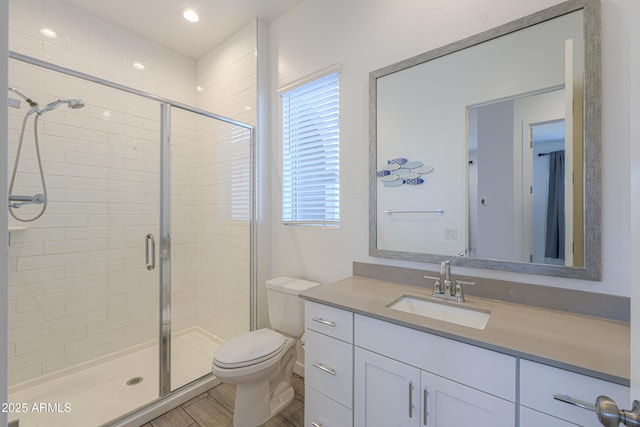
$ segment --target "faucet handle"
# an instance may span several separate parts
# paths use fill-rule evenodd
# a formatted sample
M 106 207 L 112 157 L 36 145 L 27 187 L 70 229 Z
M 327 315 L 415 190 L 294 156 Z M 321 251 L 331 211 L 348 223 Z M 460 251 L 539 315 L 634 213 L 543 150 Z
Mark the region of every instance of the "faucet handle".
M 475 282 L 469 281 L 460 280 L 456 280 L 455 295 L 456 301 L 459 302 L 463 302 L 465 301 L 464 296 L 464 290 L 463 285 L 468 286 L 475 285 Z
M 457 284 L 470 286 L 475 285 L 475 282 L 462 280 L 456 280 L 456 282 Z
M 440 278 L 441 277 L 430 276 L 426 276 L 425 274 L 424 278 L 427 279 L 434 280 L 433 294 L 441 294 L 443 293 L 441 289 Z

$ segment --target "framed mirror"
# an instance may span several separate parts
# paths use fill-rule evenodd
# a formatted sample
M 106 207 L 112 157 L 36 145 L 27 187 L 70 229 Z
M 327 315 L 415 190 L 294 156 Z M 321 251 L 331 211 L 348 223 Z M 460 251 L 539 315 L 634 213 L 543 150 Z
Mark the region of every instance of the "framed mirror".
M 369 73 L 370 107 L 370 256 L 436 263 L 449 258 L 454 265 L 592 280 L 601 280 L 600 169 L 600 0 L 571 0 L 484 32 Z

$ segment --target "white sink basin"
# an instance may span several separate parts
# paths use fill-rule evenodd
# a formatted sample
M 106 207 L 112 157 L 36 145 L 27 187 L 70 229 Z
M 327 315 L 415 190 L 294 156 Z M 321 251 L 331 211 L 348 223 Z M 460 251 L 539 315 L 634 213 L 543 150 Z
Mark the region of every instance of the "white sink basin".
M 392 309 L 414 314 L 434 319 L 482 330 L 485 328 L 490 316 L 490 312 L 483 310 L 451 304 L 444 302 L 434 301 L 408 295 L 404 295 L 386 306 Z

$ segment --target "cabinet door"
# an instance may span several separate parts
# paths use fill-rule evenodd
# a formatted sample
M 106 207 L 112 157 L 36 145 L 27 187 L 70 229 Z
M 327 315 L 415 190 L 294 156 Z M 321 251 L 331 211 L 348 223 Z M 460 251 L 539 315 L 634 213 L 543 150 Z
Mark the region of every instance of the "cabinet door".
M 427 416 L 427 425 L 433 427 L 468 426 L 481 427 L 512 427 L 516 425 L 515 412 L 515 404 L 510 402 L 430 373 L 422 371 L 422 392 L 427 394 L 423 410 Z
M 540 426 L 549 427 L 577 427 L 577 425 L 560 419 L 525 407 L 520 407 L 520 427 L 542 427 Z
M 421 407 L 419 399 L 420 391 L 420 370 L 416 368 L 356 347 L 355 352 L 354 411 L 354 425 L 362 427 L 383 427 L 420 426 L 421 418 Z

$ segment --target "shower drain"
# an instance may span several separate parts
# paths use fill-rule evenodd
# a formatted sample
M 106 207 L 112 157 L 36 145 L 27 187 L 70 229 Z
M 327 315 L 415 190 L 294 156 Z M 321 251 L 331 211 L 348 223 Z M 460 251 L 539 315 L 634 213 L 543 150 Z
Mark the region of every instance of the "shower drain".
M 143 377 L 135 377 L 130 379 L 125 383 L 129 386 L 136 385 L 142 382 L 143 381 Z

